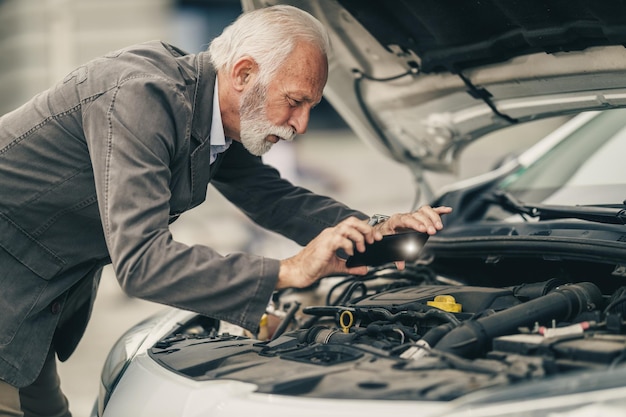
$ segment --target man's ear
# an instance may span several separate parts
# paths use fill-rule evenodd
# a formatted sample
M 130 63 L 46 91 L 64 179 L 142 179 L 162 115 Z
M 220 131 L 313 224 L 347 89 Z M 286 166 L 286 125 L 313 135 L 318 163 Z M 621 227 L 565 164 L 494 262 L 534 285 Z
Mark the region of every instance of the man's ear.
M 236 61 L 232 68 L 231 74 L 231 78 L 233 86 L 239 92 L 243 91 L 246 85 L 252 82 L 258 71 L 258 65 L 255 60 L 250 57 L 243 57 Z

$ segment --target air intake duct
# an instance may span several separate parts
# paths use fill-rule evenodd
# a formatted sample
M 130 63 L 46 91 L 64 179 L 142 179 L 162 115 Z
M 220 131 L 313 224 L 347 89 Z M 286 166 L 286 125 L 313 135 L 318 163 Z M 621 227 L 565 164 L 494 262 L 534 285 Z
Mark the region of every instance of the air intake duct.
M 585 282 L 562 286 L 543 296 L 527 302 L 487 316 L 465 322 L 445 335 L 434 347 L 438 350 L 451 353 L 467 358 L 474 358 L 480 356 L 490 349 L 493 338 L 505 335 L 517 333 L 519 327 L 531 326 L 536 322 L 543 324 L 549 324 L 552 320 L 561 321 L 569 321 L 577 317 L 580 313 L 598 308 L 603 302 L 602 294 L 598 287 L 592 283 Z

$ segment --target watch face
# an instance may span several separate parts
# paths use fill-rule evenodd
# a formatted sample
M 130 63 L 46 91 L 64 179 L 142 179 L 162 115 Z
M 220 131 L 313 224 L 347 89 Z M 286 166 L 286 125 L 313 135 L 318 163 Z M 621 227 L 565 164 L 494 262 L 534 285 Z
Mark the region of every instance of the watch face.
M 369 221 L 368 224 L 372 226 L 385 221 L 390 218 L 389 217 L 389 216 L 377 214 L 376 214 L 372 216 Z
M 352 256 L 347 259 L 346 264 L 349 267 L 360 266 L 364 265 L 369 266 L 377 266 L 396 261 L 413 261 L 417 260 L 418 255 L 428 239 L 429 235 L 424 233 L 415 231 L 383 236 L 382 240 L 366 245 L 366 249 L 363 253 L 357 252 Z

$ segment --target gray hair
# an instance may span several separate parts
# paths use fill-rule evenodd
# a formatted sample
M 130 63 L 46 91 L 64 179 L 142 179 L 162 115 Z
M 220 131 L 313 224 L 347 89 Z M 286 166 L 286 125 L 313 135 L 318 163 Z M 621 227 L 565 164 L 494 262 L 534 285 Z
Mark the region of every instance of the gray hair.
M 273 75 L 290 54 L 298 41 L 305 41 L 317 46 L 326 57 L 330 49 L 330 42 L 328 34 L 322 24 L 310 14 L 293 6 L 280 5 L 259 9 L 243 14 L 210 43 L 208 50 L 210 54 L 212 64 L 218 71 L 223 70 L 230 71 L 237 60 L 245 56 L 253 58 L 259 66 L 259 77 L 261 82 L 268 83 Z

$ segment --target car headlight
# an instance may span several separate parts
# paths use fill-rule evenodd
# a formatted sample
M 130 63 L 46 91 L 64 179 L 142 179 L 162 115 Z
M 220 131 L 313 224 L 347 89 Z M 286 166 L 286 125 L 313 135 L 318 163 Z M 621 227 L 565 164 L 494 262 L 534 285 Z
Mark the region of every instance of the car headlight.
M 121 336 L 113 346 L 108 355 L 103 367 L 101 374 L 101 381 L 97 404 L 99 416 L 103 415 L 103 411 L 121 376 L 133 358 L 137 353 L 140 347 L 155 325 L 155 320 L 151 318 L 143 321 L 130 329 Z

